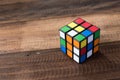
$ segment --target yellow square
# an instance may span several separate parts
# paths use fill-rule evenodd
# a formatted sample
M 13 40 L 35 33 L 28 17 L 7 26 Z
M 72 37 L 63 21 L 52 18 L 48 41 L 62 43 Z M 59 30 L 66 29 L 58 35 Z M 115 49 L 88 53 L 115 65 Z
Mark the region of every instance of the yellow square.
M 87 43 L 86 39 L 82 41 L 81 44 L 81 48 L 85 47 Z
M 67 25 L 72 28 L 73 28 L 77 26 L 77 24 L 73 22 L 72 22 Z
M 75 28 L 76 31 L 81 32 L 85 29 L 84 28 L 80 26 L 79 26 Z

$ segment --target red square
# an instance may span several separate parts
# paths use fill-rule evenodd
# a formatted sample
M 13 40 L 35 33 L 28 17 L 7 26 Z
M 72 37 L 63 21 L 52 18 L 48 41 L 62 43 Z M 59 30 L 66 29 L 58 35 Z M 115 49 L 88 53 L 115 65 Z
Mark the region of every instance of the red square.
M 88 28 L 90 31 L 95 32 L 99 29 L 95 26 L 90 26 L 92 27 Z
M 74 22 L 78 24 L 82 24 L 80 23 L 84 22 L 84 20 L 80 18 L 79 18 L 74 21 Z
M 81 49 L 81 55 L 84 55 L 86 52 L 86 47 L 85 47 Z
M 84 23 L 80 25 L 84 26 L 82 27 L 89 28 L 87 27 L 91 26 L 91 24 L 87 22 Z

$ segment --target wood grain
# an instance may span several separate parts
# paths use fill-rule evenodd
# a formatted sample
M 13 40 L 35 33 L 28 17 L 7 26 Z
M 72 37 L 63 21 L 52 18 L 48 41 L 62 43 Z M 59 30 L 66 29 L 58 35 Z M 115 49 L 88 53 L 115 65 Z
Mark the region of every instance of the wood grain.
M 119 55 L 120 49 L 120 0 L 9 0 L 0 0 L 0 80 L 120 80 L 120 53 Z M 82 64 L 78 64 L 66 56 L 60 51 L 59 46 L 59 35 L 58 30 L 60 27 L 65 25 L 72 21 L 79 17 L 80 17 L 93 24 L 101 28 L 101 37 L 100 52 L 89 59 L 84 63 Z
M 105 13 L 109 14 L 112 13 L 116 13 L 120 12 L 119 8 L 120 6 L 119 4 L 120 2 L 119 0 L 91 0 L 93 1 L 89 0 L 73 0 L 75 1 L 71 0 L 49 0 L 51 1 L 47 0 L 21 0 L 23 1 L 17 0 L 10 0 L 12 1 L 5 0 L 1 0 L 0 3 L 0 15 L 1 21 L 3 21 L 5 20 L 9 22 L 9 21 L 12 22 L 16 22 L 28 20 L 40 19 L 41 18 L 57 16 L 65 16 L 72 15 L 70 16 L 79 15 L 84 15 L 100 13 Z
M 1 54 L 0 57 L 0 79 L 3 80 L 47 80 L 45 79 L 52 80 L 119 80 L 120 78 L 120 53 L 119 55 L 120 49 L 120 41 L 116 41 L 118 42 L 114 42 L 102 43 L 100 46 L 100 51 L 99 53 L 94 55 L 84 63 L 83 64 L 79 64 L 75 62 L 65 55 L 58 49 L 53 49 L 36 51 L 32 51 L 17 53 L 5 54 Z
M 54 48 L 59 48 L 59 36 L 58 29 L 63 26 L 67 24 L 77 18 L 80 17 L 93 24 L 101 28 L 101 43 L 108 42 L 116 41 L 120 41 L 120 14 L 120 4 L 119 6 L 120 0 L 79 0 L 74 0 L 76 1 L 70 0 L 46 0 L 21 0 L 23 1 L 17 0 L 10 0 L 12 1 L 5 0 L 1 0 L 0 3 L 0 54 L 15 52 L 26 51 L 38 50 Z
M 58 29 L 62 26 L 69 23 L 70 22 L 78 17 L 80 16 L 78 16 L 74 17 L 58 18 L 44 20 L 30 21 L 29 21 L 24 24 L 25 23 L 19 24 L 12 24 L 6 25 L 2 27 L 0 27 L 0 50 L 1 54 L 11 52 L 15 52 L 24 51 L 45 49 L 54 48 L 59 48 L 59 36 Z M 84 19 L 91 23 L 96 25 L 101 28 L 101 43 L 106 42 L 119 41 L 120 39 L 120 31 L 119 27 L 120 23 L 120 16 L 119 14 L 109 15 L 111 14 L 105 15 L 107 14 L 104 14 L 100 15 L 93 15 L 81 16 Z M 98 17 L 101 16 L 100 18 Z

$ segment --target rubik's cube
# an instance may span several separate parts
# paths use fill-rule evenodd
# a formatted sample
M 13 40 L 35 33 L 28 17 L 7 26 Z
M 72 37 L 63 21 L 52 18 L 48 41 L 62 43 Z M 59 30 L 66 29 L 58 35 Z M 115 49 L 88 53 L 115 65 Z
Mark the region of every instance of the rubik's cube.
M 100 33 L 100 28 L 97 27 L 91 24 L 80 18 L 77 19 L 70 23 L 66 25 L 59 29 L 60 35 L 60 47 L 62 52 L 67 55 L 71 58 L 78 63 L 82 63 L 86 61 L 86 59 L 87 59 L 93 55 L 94 54 L 98 52 L 99 50 Z

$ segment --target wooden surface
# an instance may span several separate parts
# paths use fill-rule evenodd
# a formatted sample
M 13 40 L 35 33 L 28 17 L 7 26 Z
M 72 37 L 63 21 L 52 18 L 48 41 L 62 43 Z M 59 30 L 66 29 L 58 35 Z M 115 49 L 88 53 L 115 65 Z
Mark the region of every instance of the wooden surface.
M 120 41 L 116 42 L 102 43 L 100 46 L 100 52 L 89 59 L 84 63 L 83 64 L 79 64 L 75 62 L 71 59 L 65 55 L 58 49 L 53 49 L 36 51 L 24 52 L 18 53 L 4 54 L 0 55 L 0 79 L 3 80 L 120 80 Z
M 120 14 L 120 4 L 119 6 L 120 0 L 74 0 L 76 1 L 70 0 L 44 0 L 12 0 L 8 2 L 8 0 L 3 0 L 1 1 L 0 2 L 0 54 L 16 52 L 25 51 L 39 50 L 46 49 L 55 48 L 59 48 L 59 35 L 58 30 L 60 27 L 65 25 L 77 18 L 80 17 L 93 24 L 101 28 L 101 43 L 106 42 L 119 41 L 120 39 Z
M 9 23 L 12 22 L 18 22 L 23 21 L 23 22 L 27 20 L 34 20 L 43 18 L 48 17 L 54 18 L 52 17 L 55 16 L 60 16 L 58 17 L 65 16 L 71 16 L 80 15 L 97 14 L 104 14 L 108 13 L 106 14 L 116 13 L 120 12 L 119 8 L 120 6 L 120 1 L 118 0 L 91 0 L 93 1 L 89 0 L 73 0 L 75 1 L 71 0 L 49 0 L 51 1 L 47 0 L 10 0 L 12 1 L 4 0 L 0 0 L 0 17 L 1 21 L 5 21 L 4 20 Z
M 0 80 L 107 80 L 120 80 L 120 0 L 10 0 L 12 1 L 4 0 L 0 0 Z M 100 52 L 92 57 L 83 64 L 78 64 L 63 54 L 59 49 L 59 36 L 58 29 L 62 26 L 66 25 L 66 24 L 79 17 L 80 17 L 93 24 L 101 28 L 101 37 Z
M 25 24 L 17 24 L 9 25 L 1 27 L 0 28 L 0 50 L 1 54 L 6 53 L 14 52 L 35 50 L 46 49 L 55 48 L 59 48 L 59 36 L 58 29 L 62 26 L 70 22 L 79 16 L 75 17 L 69 17 L 63 18 L 51 19 L 45 20 L 33 21 L 29 21 Z M 101 15 L 101 17 L 100 19 L 98 15 L 83 16 L 82 18 L 83 18 L 88 21 L 96 25 L 101 28 L 101 43 L 106 42 L 119 41 L 120 39 L 120 25 L 120 15 L 111 15 L 107 14 L 109 15 Z M 46 27 L 43 27 L 44 26 Z

